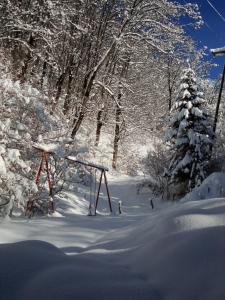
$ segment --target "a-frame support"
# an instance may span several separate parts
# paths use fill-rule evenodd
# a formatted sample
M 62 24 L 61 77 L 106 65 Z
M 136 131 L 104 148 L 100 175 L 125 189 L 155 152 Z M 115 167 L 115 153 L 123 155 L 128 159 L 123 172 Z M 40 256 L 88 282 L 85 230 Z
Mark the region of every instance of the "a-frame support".
M 37 185 L 39 185 L 41 174 L 41 173 L 43 169 L 43 165 L 45 165 L 45 170 L 48 184 L 49 192 L 49 196 L 53 196 L 52 183 L 50 176 L 49 165 L 48 161 L 49 157 L 49 152 L 42 150 L 41 153 L 41 159 L 38 167 L 38 171 L 37 172 L 35 181 Z
M 105 170 L 101 170 L 101 172 L 99 184 L 97 195 L 95 203 L 95 209 L 94 213 L 96 216 L 97 211 L 97 207 L 98 205 L 100 192 L 102 181 L 102 177 L 104 176 L 105 185 L 107 193 L 108 200 L 110 212 L 112 213 L 112 208 L 111 201 L 109 193 L 108 184 L 106 175 L 106 171 Z
M 104 181 L 106 189 L 108 201 L 109 207 L 110 212 L 112 213 L 112 208 L 110 196 L 109 192 L 108 183 L 106 175 L 106 171 L 108 171 L 109 170 L 105 167 L 97 165 L 90 163 L 77 160 L 72 157 L 67 157 L 67 158 L 69 161 L 77 163 L 83 165 L 100 170 L 101 172 L 100 178 L 99 181 L 98 190 L 95 202 L 94 210 L 94 214 L 96 217 L 97 212 L 97 208 L 98 206 L 100 193 L 102 182 L 103 177 L 104 177 Z M 92 215 L 91 213 L 88 215 Z M 90 208 L 89 209 L 90 211 Z
M 48 184 L 49 197 L 50 199 L 49 204 L 49 208 L 51 212 L 54 212 L 55 208 L 53 198 L 52 199 L 53 193 L 53 185 L 50 174 L 49 163 L 49 156 L 53 154 L 53 152 L 48 151 L 40 147 L 33 145 L 33 149 L 34 148 L 39 151 L 40 155 L 40 161 L 38 167 L 37 173 L 35 179 L 35 183 L 39 186 L 40 179 L 42 171 L 45 171 Z M 27 203 L 26 214 L 29 213 L 30 210 L 30 213 L 33 207 L 33 202 L 31 198 Z

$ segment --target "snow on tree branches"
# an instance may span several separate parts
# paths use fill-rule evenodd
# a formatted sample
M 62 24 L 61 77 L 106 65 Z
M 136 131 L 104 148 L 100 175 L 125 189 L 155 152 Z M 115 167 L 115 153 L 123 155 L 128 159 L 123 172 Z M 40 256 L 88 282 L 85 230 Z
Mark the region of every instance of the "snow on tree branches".
M 166 174 L 169 178 L 169 182 L 172 184 L 184 184 L 185 188 L 185 191 L 193 189 L 196 186 L 200 185 L 206 176 L 206 171 L 210 155 L 210 150 L 212 142 L 212 128 L 210 122 L 210 117 L 205 107 L 204 108 L 205 101 L 203 97 L 203 93 L 199 91 L 199 87 L 195 76 L 195 72 L 190 68 L 184 70 L 183 74 L 181 78 L 179 93 L 176 101 L 172 109 L 173 113 L 170 123 L 170 128 L 168 132 L 168 140 L 173 151 L 172 158 Z

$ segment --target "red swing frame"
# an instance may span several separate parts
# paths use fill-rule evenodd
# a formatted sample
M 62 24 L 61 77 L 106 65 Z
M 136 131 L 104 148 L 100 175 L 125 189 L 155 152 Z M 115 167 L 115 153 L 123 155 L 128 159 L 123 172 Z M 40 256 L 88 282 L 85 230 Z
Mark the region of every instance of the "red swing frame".
M 55 207 L 54 202 L 52 197 L 53 195 L 53 182 L 51 179 L 49 167 L 49 156 L 54 154 L 53 152 L 49 151 L 35 145 L 32 145 L 33 148 L 39 151 L 40 155 L 40 161 L 38 167 L 38 168 L 35 179 L 35 183 L 39 186 L 40 179 L 43 168 L 44 164 L 45 165 L 45 169 L 47 181 L 48 183 L 49 197 L 51 197 L 52 201 L 48 201 L 50 202 L 50 206 L 49 207 L 53 213 L 55 211 Z M 33 206 L 33 202 L 32 199 L 28 201 L 26 211 L 26 215 L 27 213 L 27 212 L 32 210 Z

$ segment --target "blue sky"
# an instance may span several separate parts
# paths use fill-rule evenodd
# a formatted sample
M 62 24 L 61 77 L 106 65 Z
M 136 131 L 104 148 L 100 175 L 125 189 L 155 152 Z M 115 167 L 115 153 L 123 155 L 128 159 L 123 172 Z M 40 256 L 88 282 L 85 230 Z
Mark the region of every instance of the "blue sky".
M 198 42 L 199 46 L 208 46 L 208 54 L 210 59 L 211 57 L 213 61 L 219 65 L 211 70 L 211 77 L 216 79 L 221 72 L 222 72 L 223 66 L 225 62 L 225 55 L 221 57 L 217 58 L 213 58 L 209 51 L 211 47 L 212 48 L 216 48 L 225 46 L 225 0 L 179 0 L 179 2 L 184 3 L 197 3 L 199 6 L 201 14 L 205 23 L 200 29 L 196 30 L 192 29 L 188 29 L 188 33 Z M 219 12 L 217 14 L 213 8 L 213 7 Z

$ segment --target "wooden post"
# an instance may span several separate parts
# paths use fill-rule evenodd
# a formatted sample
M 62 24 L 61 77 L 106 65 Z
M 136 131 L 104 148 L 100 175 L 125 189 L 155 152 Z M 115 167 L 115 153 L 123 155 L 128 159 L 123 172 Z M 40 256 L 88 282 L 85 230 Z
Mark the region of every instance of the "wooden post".
M 223 88 L 225 77 L 225 64 L 224 67 L 221 81 L 220 90 L 217 103 L 215 115 L 213 127 L 213 130 L 214 134 L 216 132 L 216 128 L 218 119 L 219 109 L 222 96 Z
M 101 187 L 102 179 L 104 171 L 103 169 L 101 172 L 100 180 L 99 184 L 98 191 L 96 199 L 95 208 L 95 216 L 96 214 L 98 204 L 100 191 Z
M 150 203 L 153 210 L 154 208 L 154 204 L 152 199 L 151 198 Z
M 119 214 L 122 214 L 122 201 L 120 201 L 119 200 L 118 205 Z

